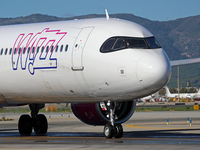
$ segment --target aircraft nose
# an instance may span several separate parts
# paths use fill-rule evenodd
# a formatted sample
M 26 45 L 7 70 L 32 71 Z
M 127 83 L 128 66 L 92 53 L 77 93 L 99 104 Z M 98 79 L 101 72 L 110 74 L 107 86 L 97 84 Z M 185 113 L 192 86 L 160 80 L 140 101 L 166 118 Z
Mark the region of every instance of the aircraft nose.
M 147 55 L 140 59 L 137 63 L 137 76 L 140 83 L 143 87 L 143 88 L 147 89 L 151 91 L 156 91 L 165 86 L 168 81 L 169 81 L 171 74 L 171 66 L 168 57 L 164 51 L 165 50 L 163 50 L 158 53 L 150 54 L 152 55 Z

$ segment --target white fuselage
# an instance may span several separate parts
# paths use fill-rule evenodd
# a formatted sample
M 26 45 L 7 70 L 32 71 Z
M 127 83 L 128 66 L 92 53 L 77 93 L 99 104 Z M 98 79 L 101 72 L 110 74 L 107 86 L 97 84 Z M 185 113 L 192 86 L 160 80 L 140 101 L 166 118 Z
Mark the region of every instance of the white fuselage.
M 185 99 L 190 98 L 188 99 L 196 98 L 200 97 L 200 91 L 199 89 L 198 93 L 170 93 L 169 89 L 166 85 L 165 90 L 166 88 L 166 96 L 169 98 L 181 98 Z
M 162 48 L 152 49 L 135 49 L 130 48 L 108 53 L 101 53 L 100 49 L 102 45 L 108 38 L 121 36 L 142 38 L 154 36 L 149 31 L 137 24 L 123 20 L 113 19 L 107 20 L 103 18 L 101 19 L 78 20 L 58 22 L 18 25 L 4 26 L 0 27 L 0 100 L 0 104 L 24 104 L 35 103 L 58 102 L 92 102 L 112 100 L 113 101 L 123 101 L 143 97 L 156 92 L 168 82 L 171 72 L 171 68 L 169 60 L 165 52 Z M 28 52 L 28 47 L 35 47 L 35 50 Z M 55 49 L 58 44 L 58 50 Z M 41 50 L 44 45 L 44 51 Z M 51 47 L 46 50 L 47 46 Z M 62 51 L 59 50 L 63 47 Z

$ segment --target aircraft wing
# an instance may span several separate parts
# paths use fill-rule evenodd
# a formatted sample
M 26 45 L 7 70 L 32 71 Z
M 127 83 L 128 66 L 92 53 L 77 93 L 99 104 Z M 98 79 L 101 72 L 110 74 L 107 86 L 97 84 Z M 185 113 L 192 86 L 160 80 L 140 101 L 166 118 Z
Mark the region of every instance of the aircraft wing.
M 175 66 L 185 65 L 189 64 L 200 63 L 200 58 L 192 58 L 194 59 L 190 59 L 178 60 L 174 60 L 170 61 L 172 67 Z

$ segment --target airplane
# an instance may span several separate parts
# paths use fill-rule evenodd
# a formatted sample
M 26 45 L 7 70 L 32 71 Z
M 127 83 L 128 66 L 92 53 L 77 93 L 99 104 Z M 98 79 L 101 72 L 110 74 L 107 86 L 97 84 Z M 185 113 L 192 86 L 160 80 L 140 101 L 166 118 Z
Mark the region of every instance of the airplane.
M 133 22 L 119 19 L 111 18 L 106 14 L 106 18 L 99 18 L 80 20 L 38 23 L 2 26 L 0 28 L 0 106 L 10 106 L 29 105 L 31 111 L 31 115 L 25 114 L 20 117 L 18 123 L 18 127 L 19 133 L 23 136 L 30 136 L 33 129 L 36 135 L 46 135 L 48 128 L 47 118 L 42 114 L 39 114 L 39 110 L 45 107 L 45 103 L 71 103 L 72 110 L 76 117 L 85 123 L 91 125 L 100 125 L 104 126 L 104 134 L 106 138 L 121 138 L 123 135 L 123 128 L 121 124 L 127 121 L 133 114 L 136 107 L 136 99 L 150 95 L 156 92 L 165 86 L 170 79 L 171 73 L 171 67 L 169 58 L 152 33 L 140 25 Z M 183 61 L 173 61 L 173 66 L 200 62 L 200 59 L 192 59 Z
M 139 101 L 145 102 L 149 102 L 147 101 L 154 102 L 156 101 L 153 99 L 159 96 L 159 91 L 155 93 L 144 97 L 139 99 L 141 100 Z
M 200 93 L 200 89 L 198 92 L 199 93 L 178 93 L 180 94 L 176 93 L 171 93 L 168 87 L 166 86 L 165 85 L 166 95 L 168 98 L 174 98 L 176 97 L 177 99 L 178 97 L 186 99 L 188 98 L 191 99 L 197 97 L 199 97 Z
M 197 101 L 198 100 L 200 99 L 200 87 L 197 93 L 195 93 L 195 96 L 194 94 L 193 99 Z

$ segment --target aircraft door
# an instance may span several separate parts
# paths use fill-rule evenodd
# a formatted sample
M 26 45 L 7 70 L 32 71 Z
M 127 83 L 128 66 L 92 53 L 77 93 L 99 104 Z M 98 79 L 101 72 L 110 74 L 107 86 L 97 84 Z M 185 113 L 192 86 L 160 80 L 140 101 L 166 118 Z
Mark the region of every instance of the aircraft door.
M 76 71 L 80 71 L 84 69 L 82 57 L 84 48 L 88 38 L 90 34 L 93 29 L 93 27 L 85 27 L 87 28 L 82 28 L 82 29 L 77 37 L 75 42 L 74 45 L 72 53 L 72 70 Z

